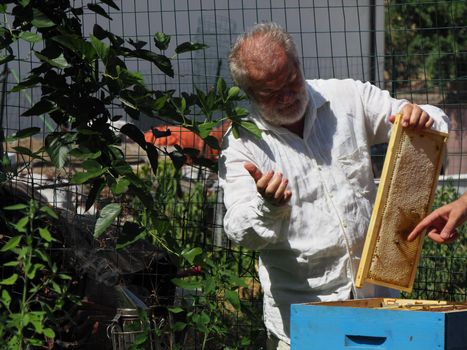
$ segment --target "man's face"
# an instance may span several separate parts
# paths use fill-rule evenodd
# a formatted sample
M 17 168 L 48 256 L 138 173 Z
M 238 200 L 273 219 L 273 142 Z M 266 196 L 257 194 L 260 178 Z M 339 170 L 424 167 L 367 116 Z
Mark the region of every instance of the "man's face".
M 302 74 L 296 63 L 291 64 L 287 63 L 280 71 L 270 75 L 263 80 L 254 84 L 250 93 L 253 105 L 266 121 L 274 125 L 289 125 L 297 122 L 303 117 L 309 101 L 309 97 L 305 86 L 305 82 Z

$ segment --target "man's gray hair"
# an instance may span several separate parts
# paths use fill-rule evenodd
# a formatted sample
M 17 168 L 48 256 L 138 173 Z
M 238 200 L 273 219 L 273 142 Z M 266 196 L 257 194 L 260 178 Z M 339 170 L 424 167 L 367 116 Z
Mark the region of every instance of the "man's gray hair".
M 229 57 L 229 67 L 232 78 L 236 84 L 245 90 L 247 90 L 250 82 L 248 76 L 248 60 L 245 60 L 247 54 L 249 59 L 255 60 L 255 56 L 262 55 L 264 52 L 245 52 L 244 44 L 254 38 L 261 38 L 267 42 L 272 44 L 276 44 L 284 49 L 290 61 L 298 64 L 299 60 L 296 47 L 293 40 L 292 36 L 288 33 L 278 24 L 272 22 L 257 24 L 240 36 L 238 37 L 231 50 Z M 256 57 L 256 62 L 261 62 L 261 57 Z

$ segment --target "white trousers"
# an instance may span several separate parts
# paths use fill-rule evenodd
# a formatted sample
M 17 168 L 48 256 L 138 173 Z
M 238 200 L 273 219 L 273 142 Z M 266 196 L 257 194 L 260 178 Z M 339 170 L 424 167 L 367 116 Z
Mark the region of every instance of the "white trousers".
M 290 345 L 283 341 L 273 336 L 269 336 L 267 340 L 267 344 L 266 349 L 269 350 L 290 350 Z

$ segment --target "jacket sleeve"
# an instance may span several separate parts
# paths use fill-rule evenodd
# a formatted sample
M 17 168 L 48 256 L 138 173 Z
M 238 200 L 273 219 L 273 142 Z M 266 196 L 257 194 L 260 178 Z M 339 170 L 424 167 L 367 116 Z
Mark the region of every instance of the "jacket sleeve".
M 364 83 L 357 81 L 355 83 L 360 96 L 365 113 L 366 119 L 365 123 L 370 144 L 375 144 L 387 142 L 391 128 L 391 124 L 388 119 L 392 115 L 397 114 L 409 101 L 402 99 L 396 99 L 390 96 L 388 90 L 382 90 L 368 82 Z M 448 132 L 449 126 L 449 120 L 446 114 L 440 109 L 431 105 L 419 105 L 428 115 L 434 119 L 433 129 L 439 131 Z
M 264 248 L 269 244 L 274 243 L 281 237 L 280 233 L 284 220 L 290 213 L 290 205 L 276 206 L 265 201 L 261 195 L 257 192 L 256 185 L 253 179 L 244 167 L 244 162 L 250 162 L 258 166 L 258 161 L 245 146 L 245 141 L 241 139 L 234 139 L 232 135 L 227 135 L 224 140 L 224 147 L 219 162 L 219 183 L 223 190 L 226 213 L 224 219 L 224 229 L 228 237 L 236 243 L 250 249 L 256 250 Z M 263 171 L 268 169 L 258 168 Z

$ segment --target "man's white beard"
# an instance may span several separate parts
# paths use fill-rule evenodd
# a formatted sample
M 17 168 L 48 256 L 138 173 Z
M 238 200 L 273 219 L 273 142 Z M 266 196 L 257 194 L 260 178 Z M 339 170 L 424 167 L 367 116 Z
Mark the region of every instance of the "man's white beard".
M 291 107 L 282 110 L 276 109 L 270 111 L 266 111 L 262 106 L 253 101 L 251 101 L 252 106 L 255 112 L 259 114 L 265 121 L 273 125 L 280 126 L 285 126 L 293 124 L 301 120 L 305 113 L 308 106 L 309 100 L 309 96 L 307 90 L 303 89 L 293 104 L 293 108 Z

